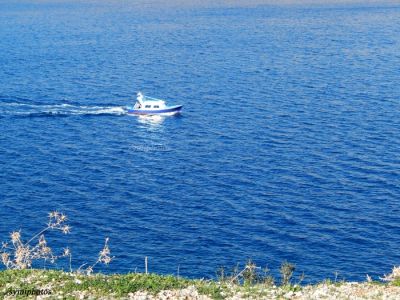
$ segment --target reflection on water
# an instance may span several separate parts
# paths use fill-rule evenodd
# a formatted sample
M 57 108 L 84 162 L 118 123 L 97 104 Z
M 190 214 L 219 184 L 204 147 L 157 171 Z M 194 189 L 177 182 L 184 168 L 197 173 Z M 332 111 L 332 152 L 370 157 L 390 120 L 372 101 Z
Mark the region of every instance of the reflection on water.
M 138 129 L 140 129 L 136 132 L 137 138 L 135 144 L 131 145 L 130 149 L 136 152 L 161 152 L 170 151 L 170 147 L 166 145 L 167 141 L 164 132 L 164 127 L 163 123 L 166 117 L 159 115 L 138 115 L 137 118 L 139 124 Z
M 164 116 L 156 115 L 146 115 L 144 116 L 138 116 L 138 122 L 145 125 L 156 126 L 158 126 L 162 124 L 165 119 L 165 117 Z

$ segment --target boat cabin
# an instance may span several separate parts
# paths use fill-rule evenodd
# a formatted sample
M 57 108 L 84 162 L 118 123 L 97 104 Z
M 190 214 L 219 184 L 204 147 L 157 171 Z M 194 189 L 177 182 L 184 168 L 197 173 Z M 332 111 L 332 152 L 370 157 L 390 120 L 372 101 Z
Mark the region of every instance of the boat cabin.
M 164 109 L 165 107 L 165 102 L 163 101 L 154 101 L 150 100 L 152 101 L 144 101 L 141 103 L 137 101 L 135 104 L 134 108 L 137 109 L 142 109 L 147 110 L 156 109 L 154 110 Z
M 153 98 L 145 97 L 139 92 L 137 96 L 137 100 L 134 106 L 134 109 L 149 110 L 158 110 L 166 108 L 165 101 L 158 99 Z

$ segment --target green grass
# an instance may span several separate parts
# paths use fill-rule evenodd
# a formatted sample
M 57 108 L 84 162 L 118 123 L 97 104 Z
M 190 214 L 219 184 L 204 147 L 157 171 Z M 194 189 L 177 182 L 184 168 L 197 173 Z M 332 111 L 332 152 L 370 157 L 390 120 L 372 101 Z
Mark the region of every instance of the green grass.
M 216 282 L 201 280 L 192 280 L 184 278 L 179 278 L 170 275 L 166 276 L 151 274 L 132 273 L 121 275 L 106 275 L 102 274 L 88 275 L 51 270 L 8 270 L 0 272 L 0 299 L 9 289 L 20 290 L 45 289 L 49 287 L 53 295 L 73 295 L 74 292 L 81 291 L 89 291 L 91 295 L 96 296 L 113 295 L 111 296 L 122 297 L 126 296 L 130 293 L 134 293 L 138 291 L 146 291 L 155 295 L 159 292 L 165 290 L 173 290 L 186 288 L 190 286 L 195 286 L 198 290 L 200 294 L 208 295 L 214 299 L 223 299 L 222 295 L 223 287 L 220 287 Z
M 0 300 L 9 290 L 30 290 L 49 289 L 52 293 L 51 299 L 58 297 L 62 299 L 76 299 L 78 294 L 84 293 L 92 299 L 108 297 L 114 299 L 127 297 L 129 293 L 134 293 L 138 291 L 145 291 L 151 294 L 155 295 L 164 290 L 174 290 L 183 289 L 191 286 L 195 286 L 199 294 L 207 295 L 213 299 L 224 299 L 239 292 L 246 297 L 251 297 L 252 299 L 265 298 L 271 298 L 270 292 L 275 289 L 277 299 L 282 297 L 289 292 L 297 292 L 302 290 L 304 286 L 288 284 L 280 286 L 278 289 L 272 285 L 263 283 L 247 284 L 231 284 L 227 281 L 220 282 L 209 280 L 195 280 L 167 275 L 146 274 L 138 273 L 108 275 L 100 274 L 88 275 L 52 270 L 37 270 L 10 270 L 0 271 Z M 336 286 L 344 283 L 342 282 L 334 282 L 327 280 L 320 283 Z M 389 285 L 400 286 L 400 278 Z M 388 285 L 388 283 L 376 282 L 372 282 L 371 285 Z M 16 299 L 26 299 L 26 296 L 17 296 Z M 36 298 L 32 295 L 31 299 Z
M 400 278 L 398 278 L 392 283 L 395 287 L 396 286 L 400 287 Z

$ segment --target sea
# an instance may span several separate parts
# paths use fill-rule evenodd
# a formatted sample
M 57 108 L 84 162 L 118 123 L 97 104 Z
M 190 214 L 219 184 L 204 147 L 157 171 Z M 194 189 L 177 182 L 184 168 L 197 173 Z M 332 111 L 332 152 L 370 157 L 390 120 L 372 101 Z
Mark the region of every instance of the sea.
M 376 280 L 400 262 L 400 4 L 395 2 L 296 3 L 257 1 L 36 1 L 5 1 L 0 1 L 0 241 L 8 241 L 12 231 L 20 231 L 25 242 L 46 226 L 49 212 L 58 211 L 67 214 L 72 233 L 65 235 L 58 230 L 46 232 L 47 243 L 57 255 L 66 247 L 71 248 L 73 269 L 95 263 L 107 237 L 113 261 L 108 265 L 96 264 L 95 272 L 112 273 L 143 272 L 147 256 L 149 272 L 197 278 L 215 278 L 219 268 L 242 268 L 250 259 L 279 278 L 279 266 L 286 261 L 295 265 L 295 278 L 304 272 L 306 282 L 313 282 L 325 279 L 365 280 L 367 273 Z M 182 114 L 174 117 L 140 117 L 127 115 L 125 107 L 133 104 L 138 91 L 150 96 L 165 99 L 168 104 L 183 104 Z M 61 258 L 53 265 L 39 261 L 37 267 L 68 269 L 68 259 Z

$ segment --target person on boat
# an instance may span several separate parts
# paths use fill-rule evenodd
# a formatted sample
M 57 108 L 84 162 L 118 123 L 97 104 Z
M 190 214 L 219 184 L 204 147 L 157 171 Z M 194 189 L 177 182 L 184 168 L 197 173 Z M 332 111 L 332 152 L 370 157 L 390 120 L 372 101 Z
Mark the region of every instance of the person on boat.
M 137 95 L 137 100 L 141 105 L 143 102 L 143 98 L 144 98 L 142 93 L 140 92 L 138 92 Z
M 136 110 L 137 109 L 141 109 L 143 102 L 143 98 L 144 98 L 142 93 L 140 92 L 138 92 L 137 95 L 137 101 L 135 105 Z

